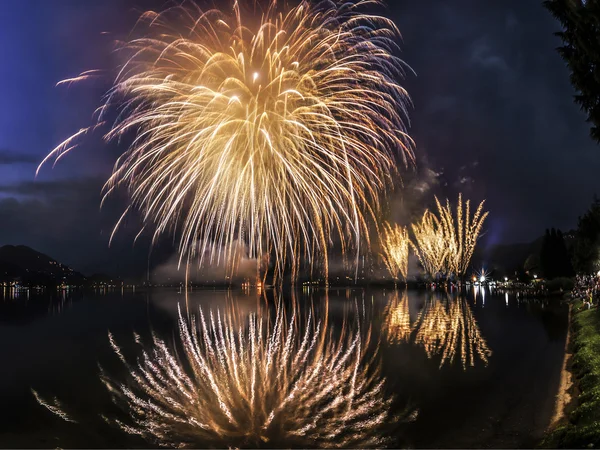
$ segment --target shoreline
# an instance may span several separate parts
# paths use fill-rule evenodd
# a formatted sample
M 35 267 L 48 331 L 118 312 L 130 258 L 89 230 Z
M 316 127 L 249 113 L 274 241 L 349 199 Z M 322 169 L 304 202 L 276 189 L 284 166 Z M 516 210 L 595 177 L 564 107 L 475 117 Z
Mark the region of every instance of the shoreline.
M 600 313 L 597 309 L 576 311 L 576 302 L 571 305 L 572 312 L 569 330 L 570 334 L 570 346 L 567 350 L 566 357 L 567 363 L 563 368 L 564 382 L 562 376 L 557 397 L 557 406 L 555 419 L 538 446 L 544 448 L 597 448 L 600 442 Z
M 573 403 L 577 400 L 577 396 L 573 395 L 574 381 L 574 377 L 572 371 L 572 367 L 573 353 L 571 348 L 572 344 L 572 316 L 573 304 L 569 302 L 568 323 L 567 335 L 565 341 L 564 354 L 559 386 L 555 402 L 553 415 L 549 425 L 547 426 L 544 434 L 547 435 L 553 431 L 558 427 L 566 423 L 568 419 L 568 414 L 573 408 Z

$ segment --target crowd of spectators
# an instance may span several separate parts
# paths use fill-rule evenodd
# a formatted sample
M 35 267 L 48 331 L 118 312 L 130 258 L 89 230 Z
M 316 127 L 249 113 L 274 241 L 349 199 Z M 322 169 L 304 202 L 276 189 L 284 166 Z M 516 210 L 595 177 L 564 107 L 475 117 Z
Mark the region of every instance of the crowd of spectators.
M 577 275 L 575 281 L 575 285 L 571 295 L 573 299 L 582 300 L 584 309 L 589 309 L 593 307 L 597 307 L 600 299 L 600 276 L 594 275 Z

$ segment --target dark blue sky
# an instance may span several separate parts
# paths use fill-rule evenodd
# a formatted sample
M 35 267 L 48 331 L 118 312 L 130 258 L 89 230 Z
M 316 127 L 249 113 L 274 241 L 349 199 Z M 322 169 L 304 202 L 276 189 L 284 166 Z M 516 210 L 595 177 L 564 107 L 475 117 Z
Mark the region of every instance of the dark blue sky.
M 460 189 L 474 199 L 487 198 L 491 213 L 487 228 L 487 242 L 517 242 L 533 240 L 548 227 L 572 228 L 599 188 L 600 148 L 589 139 L 585 117 L 574 104 L 566 67 L 555 51 L 560 42 L 552 34 L 559 26 L 537 0 L 512 0 L 485 2 L 470 0 L 388 0 L 389 12 L 403 33 L 403 58 L 418 75 L 409 75 L 405 83 L 414 101 L 411 133 L 416 141 L 421 173 L 432 190 L 418 197 L 410 189 L 404 203 L 411 210 L 419 209 L 435 193 L 454 196 Z M 5 0 L 0 17 L 0 90 L 0 243 L 27 244 L 85 272 L 100 271 L 127 271 L 131 265 L 143 265 L 147 252 L 143 242 L 134 251 L 127 231 L 108 249 L 108 234 L 123 204 L 116 198 L 103 212 L 98 210 L 101 182 L 108 176 L 118 150 L 92 138 L 53 169 L 47 166 L 34 182 L 35 164 L 65 137 L 90 123 L 92 113 L 107 85 L 101 81 L 68 87 L 55 87 L 56 82 L 89 69 L 112 69 L 118 64 L 111 52 L 115 38 L 124 36 L 134 23 L 137 10 L 160 6 L 162 1 L 108 0 Z M 403 211 L 395 211 L 398 218 L 404 217 Z

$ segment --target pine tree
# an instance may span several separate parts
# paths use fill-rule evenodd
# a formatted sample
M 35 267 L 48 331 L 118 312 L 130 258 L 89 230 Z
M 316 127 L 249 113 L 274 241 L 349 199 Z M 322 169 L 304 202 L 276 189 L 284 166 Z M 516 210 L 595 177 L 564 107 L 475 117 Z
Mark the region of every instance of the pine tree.
M 552 261 L 551 263 L 552 255 L 552 249 L 551 234 L 549 229 L 546 229 L 542 245 L 540 252 L 540 266 L 543 276 L 548 279 L 552 278 Z
M 587 274 L 594 273 L 599 270 L 600 266 L 600 199 L 594 196 L 594 201 L 587 212 L 579 218 L 577 231 L 575 237 L 575 243 L 573 251 L 573 263 L 575 270 L 579 273 L 585 273 Z
M 590 134 L 595 141 L 600 143 L 600 0 L 545 0 L 544 5 L 562 25 L 563 31 L 554 34 L 562 39 L 563 45 L 557 49 L 571 71 L 571 82 L 576 91 L 575 101 L 588 116 L 588 120 L 592 125 Z
M 557 232 L 557 248 L 558 276 L 565 277 L 570 277 L 574 276 L 574 272 L 573 268 L 562 231 L 559 229 Z

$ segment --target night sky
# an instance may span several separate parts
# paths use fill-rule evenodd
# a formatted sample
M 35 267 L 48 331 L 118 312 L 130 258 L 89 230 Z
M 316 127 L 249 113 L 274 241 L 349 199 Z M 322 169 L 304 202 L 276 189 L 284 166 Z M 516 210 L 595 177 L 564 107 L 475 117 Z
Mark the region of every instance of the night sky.
M 417 74 L 407 74 L 406 86 L 413 99 L 411 135 L 416 142 L 422 180 L 429 189 L 426 195 L 403 202 L 411 208 L 421 207 L 435 194 L 454 197 L 459 191 L 476 200 L 487 198 L 490 213 L 484 245 L 533 241 L 548 227 L 574 228 L 578 215 L 585 211 L 599 185 L 600 149 L 589 137 L 585 116 L 572 101 L 573 92 L 566 67 L 554 49 L 561 43 L 553 34 L 559 26 L 537 0 L 512 0 L 485 2 L 470 0 L 388 0 L 389 12 L 403 33 L 402 57 Z M 123 207 L 123 199 L 115 198 L 99 211 L 100 190 L 120 150 L 103 144 L 99 137 L 88 139 L 83 146 L 59 162 L 55 168 L 46 165 L 37 179 L 33 179 L 37 164 L 57 143 L 91 122 L 91 116 L 108 84 L 101 80 L 68 87 L 55 87 L 56 82 L 89 69 L 113 69 L 119 62 L 112 51 L 114 40 L 126 36 L 137 16 L 136 10 L 161 7 L 162 1 L 106 0 L 95 2 L 84 0 L 5 0 L 0 15 L 0 84 L 2 91 L 0 113 L 0 244 L 27 244 L 85 273 L 100 271 L 122 274 L 143 270 L 148 253 L 147 240 L 133 247 L 131 232 L 123 231 L 108 249 L 108 236 Z

